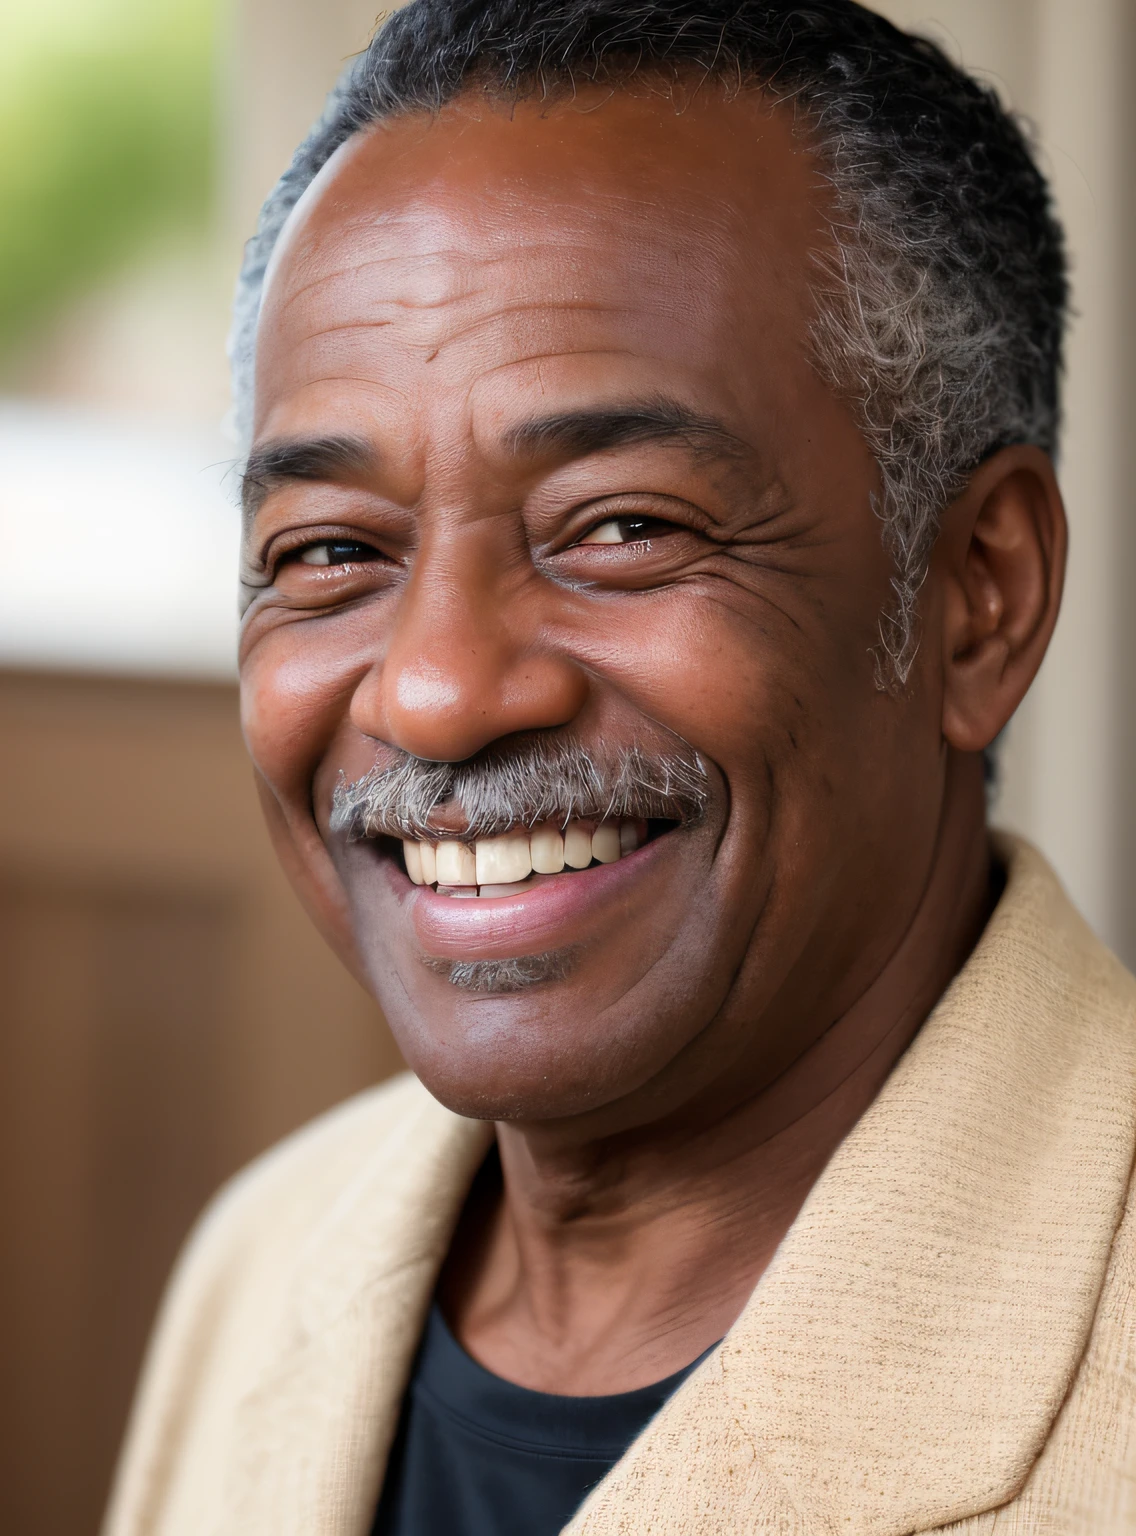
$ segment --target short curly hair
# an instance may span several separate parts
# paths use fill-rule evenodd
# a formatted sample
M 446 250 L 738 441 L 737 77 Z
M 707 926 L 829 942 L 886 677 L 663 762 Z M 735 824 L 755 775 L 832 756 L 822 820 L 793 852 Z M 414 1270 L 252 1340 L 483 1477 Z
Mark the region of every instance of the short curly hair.
M 367 50 L 349 64 L 323 113 L 265 204 L 239 279 L 230 351 L 238 432 L 249 431 L 256 327 L 266 267 L 282 227 L 305 188 L 341 144 L 376 120 L 407 112 L 435 112 L 466 90 L 550 98 L 587 81 L 619 86 L 640 75 L 705 76 L 737 89 L 755 88 L 792 109 L 833 190 L 835 251 L 816 259 L 817 312 L 810 341 L 821 376 L 851 405 L 879 467 L 884 494 L 878 510 L 893 567 L 893 600 L 881 620 L 881 654 L 894 680 L 905 682 L 917 645 L 916 601 L 943 510 L 981 460 L 1005 444 L 1028 443 L 1056 453 L 1068 284 L 1062 231 L 1024 128 L 989 89 L 958 68 L 931 41 L 907 34 L 849 0 L 415 0 L 385 21 Z

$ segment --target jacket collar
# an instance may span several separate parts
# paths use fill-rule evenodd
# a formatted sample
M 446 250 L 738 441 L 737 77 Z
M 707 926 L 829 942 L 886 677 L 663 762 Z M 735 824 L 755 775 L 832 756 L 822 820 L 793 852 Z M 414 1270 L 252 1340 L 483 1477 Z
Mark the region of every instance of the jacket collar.
M 1084 1349 L 1131 1169 L 1136 1111 L 1131 980 L 1084 927 L 1042 859 L 1025 845 L 1007 842 L 1008 887 L 977 948 L 863 1118 L 835 1154 L 728 1337 L 681 1388 L 570 1523 L 570 1536 L 683 1536 L 726 1529 L 891 1536 L 939 1525 L 998 1505 L 1016 1493 L 1040 1451 Z M 469 1183 L 489 1144 L 489 1128 L 455 1118 L 413 1087 L 413 1113 L 403 1114 L 312 1235 L 297 1273 L 286 1330 L 237 1423 L 222 1536 L 367 1536 L 421 1323 Z
M 314 1228 L 296 1262 L 290 1300 L 275 1349 L 254 1389 L 240 1402 L 225 1480 L 222 1515 L 211 1536 L 365 1536 L 369 1532 L 404 1390 L 434 1287 L 470 1183 L 492 1140 L 492 1125 L 459 1118 L 444 1109 L 409 1078 L 393 1089 L 403 1100 L 390 1105 L 390 1131 L 377 1134 L 371 1154 Z

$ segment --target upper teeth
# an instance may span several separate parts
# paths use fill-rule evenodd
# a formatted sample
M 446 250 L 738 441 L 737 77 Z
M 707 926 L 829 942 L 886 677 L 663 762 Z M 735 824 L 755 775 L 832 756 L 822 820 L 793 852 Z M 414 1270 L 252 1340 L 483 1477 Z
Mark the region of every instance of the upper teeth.
M 558 874 L 565 868 L 584 869 L 594 860 L 608 864 L 637 849 L 646 839 L 646 824 L 638 820 L 606 821 L 592 828 L 578 821 L 569 822 L 564 831 L 549 823 L 529 830 L 522 829 L 496 837 L 477 840 L 472 846 L 453 839 L 435 843 L 407 840 L 402 844 L 407 873 L 414 884 L 436 884 L 446 887 L 502 887 L 526 880 L 531 873 Z

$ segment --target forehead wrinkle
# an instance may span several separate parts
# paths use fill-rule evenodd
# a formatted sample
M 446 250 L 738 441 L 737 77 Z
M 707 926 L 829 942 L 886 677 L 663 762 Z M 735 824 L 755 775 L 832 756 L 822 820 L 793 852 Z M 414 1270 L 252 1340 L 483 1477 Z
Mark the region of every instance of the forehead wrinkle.
M 304 378 L 282 398 L 274 401 L 268 413 L 269 422 L 275 412 L 283 411 L 287 415 L 290 408 L 309 391 L 326 385 L 342 385 L 360 393 L 384 396 L 401 406 L 405 403 L 405 391 L 392 384 L 372 376 L 362 377 L 354 373 L 333 371 L 315 374 Z M 262 428 L 258 427 L 258 437 Z M 330 430 L 323 435 L 331 435 Z
M 376 270 L 403 268 L 417 280 L 424 266 L 449 269 L 454 293 L 421 301 L 428 307 L 472 292 L 471 284 L 460 280 L 474 268 L 490 268 L 528 259 L 544 251 L 562 256 L 566 247 L 588 252 L 595 239 L 589 230 L 564 231 L 564 238 L 556 241 L 543 237 L 525 238 L 525 232 L 514 219 L 503 232 L 477 250 L 470 245 L 423 245 L 402 239 L 398 249 L 387 254 L 345 256 L 342 247 L 361 232 L 370 248 L 398 234 L 398 225 L 416 226 L 412 219 L 375 221 L 373 216 L 366 224 L 362 219 L 344 220 L 330 237 L 321 238 L 315 250 L 290 255 L 299 272 L 319 266 L 328 252 L 340 258 L 336 263 L 289 288 L 285 304 L 290 304 L 314 288 Z M 472 220 L 470 232 L 478 228 Z
M 605 354 L 639 360 L 657 366 L 674 368 L 675 356 L 647 348 L 646 336 L 637 346 L 633 334 L 622 344 L 619 336 L 639 327 L 644 317 L 635 307 L 567 300 L 556 305 L 517 303 L 475 315 L 462 321 L 459 312 L 444 318 L 435 313 L 414 335 L 388 321 L 353 318 L 334 322 L 330 320 L 293 346 L 293 354 L 301 358 L 308 349 L 338 346 L 350 349 L 352 336 L 358 337 L 360 349 L 369 335 L 389 330 L 390 345 L 381 352 L 358 351 L 357 364 L 363 376 L 377 379 L 394 368 L 399 354 L 449 360 L 488 337 L 498 357 L 492 360 L 487 356 L 477 357 L 476 378 L 485 378 L 511 368 L 546 359 L 566 361 Z M 574 317 L 579 324 L 565 331 L 561 347 L 557 351 L 544 346 L 532 351 L 530 343 L 546 338 L 550 316 Z M 611 340 L 596 335 L 596 328 L 583 323 L 589 318 L 610 321 Z M 403 376 L 397 393 L 405 394 L 412 381 Z M 689 356 L 695 345 L 690 337 L 680 350 Z
M 626 359 L 636 364 L 648 361 L 670 365 L 667 358 L 650 358 L 630 347 L 604 346 L 574 348 L 570 353 L 543 351 L 505 360 L 483 369 L 475 380 L 470 381 L 467 392 L 473 420 L 486 407 L 480 406 L 478 398 L 486 384 L 498 375 L 515 369 L 543 363 L 558 364 L 586 357 L 605 357 L 613 359 Z M 537 382 L 542 398 L 547 394 L 538 366 Z M 627 397 L 635 392 L 634 385 L 629 384 Z M 596 402 L 598 408 L 603 408 L 605 403 L 602 398 Z M 643 391 L 644 395 L 652 392 L 648 386 Z M 489 411 L 494 412 L 497 408 L 490 406 Z
M 456 267 L 470 260 L 469 253 L 455 250 L 420 255 L 413 258 L 402 252 L 394 254 L 347 262 L 343 265 L 318 274 L 297 286 L 287 289 L 286 296 L 278 305 L 282 312 L 314 289 L 355 278 L 374 269 L 404 267 L 408 269 L 425 260 L 449 261 Z M 417 300 L 407 297 L 400 299 L 389 298 L 386 302 L 400 302 L 410 307 L 422 306 L 428 308 L 448 303 L 467 295 L 472 291 L 467 287 L 462 291 L 446 295 L 434 300 Z M 312 265 L 310 258 L 304 265 Z
M 285 400 L 290 403 L 310 389 L 325 385 L 344 385 L 361 392 L 387 396 L 401 405 L 405 399 L 405 392 L 394 385 L 371 377 L 364 377 L 348 372 L 338 373 L 332 372 L 305 377 L 302 382 Z
M 585 271 L 580 264 L 591 250 L 587 230 L 573 229 L 556 241 L 537 236 L 528 241 L 512 227 L 508 249 L 460 250 L 448 244 L 430 253 L 434 291 L 426 294 L 415 280 L 414 263 L 406 252 L 369 254 L 361 261 L 343 260 L 342 225 L 326 254 L 341 257 L 328 271 L 312 276 L 279 298 L 274 322 L 295 325 L 295 305 L 306 298 L 310 304 L 305 342 L 357 333 L 360 339 L 395 325 L 391 340 L 437 354 L 494 328 L 505 331 L 511 322 L 521 333 L 510 340 L 524 344 L 524 330 L 542 326 L 553 316 L 611 318 L 633 324 L 662 316 L 680 321 L 689 313 L 690 284 L 684 284 L 684 295 L 674 293 L 674 240 L 666 237 L 661 244 L 672 249 L 662 268 L 631 251 L 632 260 L 615 262 L 615 271 L 597 273 L 592 262 Z M 593 298 L 582 297 L 580 290 L 596 286 L 598 277 L 601 291 Z M 389 227 L 372 234 L 371 244 L 390 235 Z M 704 267 L 708 253 L 703 246 L 697 262 Z M 273 352 L 274 337 L 261 335 Z M 522 296 L 505 301 L 519 287 Z M 385 289 L 371 296 L 366 287 Z
M 496 305 L 450 334 L 446 341 L 462 339 L 479 326 L 533 312 L 548 313 L 573 313 L 607 315 L 634 315 L 636 311 L 625 305 L 577 300 L 552 301 L 534 299 L 510 304 Z M 344 331 L 382 329 L 397 324 L 396 318 L 383 319 L 358 316 L 335 322 L 325 322 L 305 337 L 304 342 Z
M 629 313 L 621 306 L 573 301 L 556 302 L 535 301 L 496 307 L 452 329 L 442 338 L 434 343 L 438 355 L 490 328 L 502 328 L 508 322 L 533 313 L 545 316 L 549 314 L 612 315 L 624 315 Z M 423 341 L 411 345 L 427 346 L 432 343 Z M 575 347 L 568 355 L 581 355 Z
M 593 299 L 581 296 L 581 276 L 576 270 L 550 273 L 547 267 L 532 268 L 515 256 L 481 263 L 477 282 L 454 283 L 447 294 L 427 299 L 412 290 L 399 291 L 397 286 L 382 292 L 358 295 L 360 284 L 352 280 L 363 268 L 347 268 L 304 286 L 303 296 L 323 290 L 313 306 L 317 311 L 344 303 L 342 289 L 348 286 L 351 305 L 378 312 L 433 312 L 484 303 L 491 313 L 506 314 L 536 308 L 555 310 L 578 308 L 603 312 L 629 309 L 628 290 L 632 290 L 642 308 L 644 288 L 663 299 L 672 285 L 669 272 L 666 280 L 652 280 L 651 275 L 637 270 L 626 274 L 628 280 L 619 284 L 607 283 L 611 297 L 598 293 Z M 289 294 L 277 307 L 281 315 L 287 313 L 302 294 Z M 495 280 L 499 268 L 508 274 L 504 281 Z M 519 272 L 522 282 L 510 281 L 508 276 Z M 506 296 L 519 290 L 519 297 L 512 299 Z
M 626 357 L 640 362 L 645 355 L 626 347 L 606 345 L 602 346 L 574 348 L 570 353 L 545 351 L 508 359 L 485 368 L 479 375 L 478 380 L 472 381 L 471 388 L 501 372 L 532 363 L 549 362 L 558 362 L 585 356 L 610 356 L 614 358 Z
M 522 345 L 557 317 L 611 321 L 613 325 L 641 323 L 644 317 L 641 308 L 615 299 L 535 296 L 490 302 L 487 288 L 455 299 L 444 306 L 404 305 L 398 297 L 373 306 L 372 312 L 335 313 L 339 307 L 333 294 L 311 308 L 307 333 L 293 346 L 315 346 L 334 337 L 347 338 L 354 332 L 361 337 L 390 330 L 392 345 L 437 356 L 473 339 L 496 332 L 506 344 Z M 654 314 L 678 314 L 678 305 L 660 304 Z M 273 352 L 276 338 L 271 333 L 262 339 L 268 353 Z
M 289 289 L 277 305 L 282 313 L 315 288 L 335 288 L 347 281 L 355 286 L 368 272 L 405 271 L 409 280 L 401 293 L 387 292 L 373 301 L 406 309 L 441 309 L 455 302 L 477 299 L 492 291 L 495 270 L 512 268 L 527 278 L 535 269 L 538 281 L 547 284 L 547 273 L 569 260 L 570 271 L 560 274 L 560 282 L 578 282 L 578 264 L 585 263 L 591 281 L 596 277 L 592 260 L 596 236 L 593 229 L 565 230 L 559 240 L 539 236 L 528 240 L 516 222 L 509 226 L 507 242 L 500 237 L 481 250 L 449 246 L 344 260 Z M 622 230 L 620 243 L 633 255 L 622 274 L 637 286 L 669 286 L 673 261 L 680 258 L 686 268 L 695 261 L 704 267 L 710 254 L 706 240 L 651 240 L 651 249 L 666 261 L 666 276 L 653 280 L 642 258 L 642 242 L 630 241 Z M 431 296 L 420 292 L 422 265 L 429 264 L 435 278 L 444 269 L 447 278 L 446 291 Z M 342 226 L 332 244 L 339 248 L 352 226 Z M 299 264 L 310 267 L 317 258 L 310 256 Z M 554 302 L 542 296 L 529 302 Z

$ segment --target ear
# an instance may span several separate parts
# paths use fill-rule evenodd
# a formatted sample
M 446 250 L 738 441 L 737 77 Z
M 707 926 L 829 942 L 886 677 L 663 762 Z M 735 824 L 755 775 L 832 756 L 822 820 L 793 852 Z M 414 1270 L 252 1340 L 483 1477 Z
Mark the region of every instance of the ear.
M 1067 524 L 1051 458 L 1039 448 L 1020 445 L 997 451 L 976 470 L 963 494 L 945 512 L 934 559 L 942 594 L 943 736 L 950 745 L 965 753 L 982 751 L 1007 723 L 1036 675 L 1050 640 L 1059 611 L 1067 550 Z

